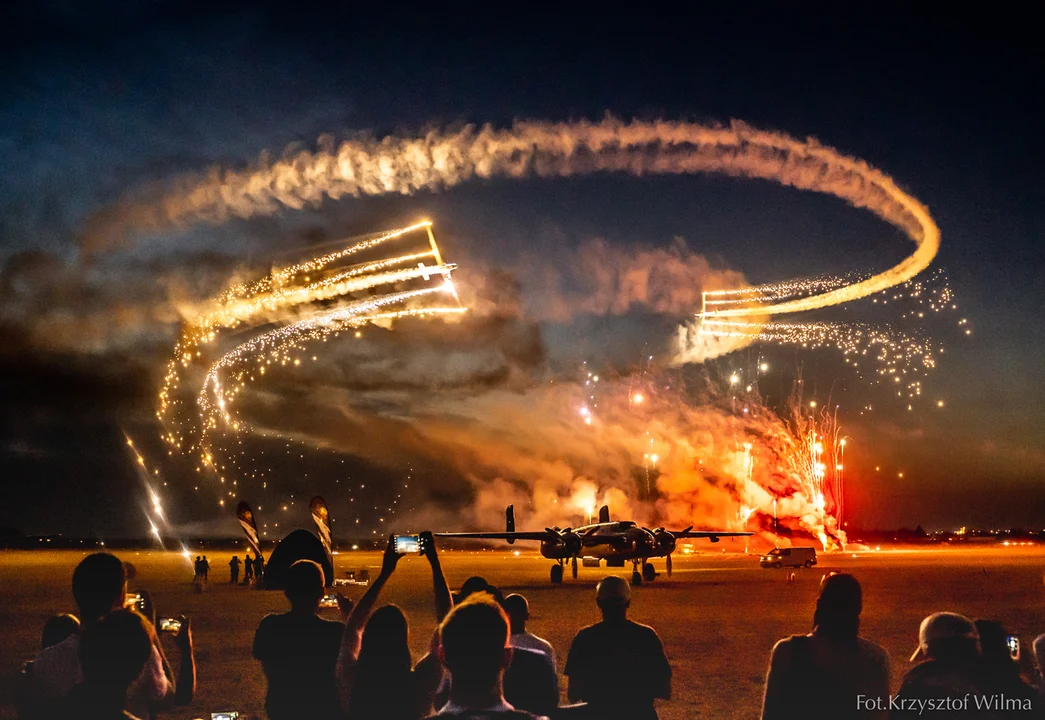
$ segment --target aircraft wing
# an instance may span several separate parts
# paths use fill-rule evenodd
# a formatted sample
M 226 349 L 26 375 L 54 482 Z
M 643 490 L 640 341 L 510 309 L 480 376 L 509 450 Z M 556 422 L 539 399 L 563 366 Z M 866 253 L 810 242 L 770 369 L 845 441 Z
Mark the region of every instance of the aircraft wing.
M 701 530 L 697 531 L 691 530 L 685 530 L 683 531 L 669 531 L 676 539 L 697 538 L 711 538 L 730 537 L 753 536 L 754 532 L 744 531 L 740 532 L 728 531 L 719 531 Z
M 521 532 L 516 532 L 439 532 L 433 533 L 434 537 L 468 538 L 475 539 L 491 539 L 516 540 L 541 541 L 558 537 L 545 531 Z

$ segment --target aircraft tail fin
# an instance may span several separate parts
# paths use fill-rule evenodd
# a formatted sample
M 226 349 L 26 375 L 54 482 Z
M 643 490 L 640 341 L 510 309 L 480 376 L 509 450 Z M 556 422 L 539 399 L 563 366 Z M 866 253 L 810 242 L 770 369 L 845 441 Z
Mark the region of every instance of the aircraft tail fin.
M 603 505 L 599 511 L 599 523 L 606 523 L 610 522 L 610 518 L 608 505 Z
M 515 533 L 515 526 L 514 505 L 509 505 L 506 509 L 506 532 L 511 533 Z M 507 542 L 510 544 L 514 544 L 516 538 L 507 538 Z

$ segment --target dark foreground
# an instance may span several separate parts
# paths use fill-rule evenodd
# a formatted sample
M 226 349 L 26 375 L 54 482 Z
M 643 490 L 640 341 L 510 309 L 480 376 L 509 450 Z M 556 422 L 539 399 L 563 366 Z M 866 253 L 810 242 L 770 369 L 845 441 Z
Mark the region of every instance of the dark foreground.
M 759 570 L 756 556 L 725 553 L 676 557 L 671 581 L 662 576 L 634 593 L 632 617 L 657 628 L 674 669 L 674 700 L 660 704 L 660 718 L 758 718 L 762 682 L 771 647 L 778 638 L 808 631 L 820 576 L 829 569 L 854 573 L 864 587 L 863 635 L 883 645 L 891 653 L 894 691 L 917 642 L 918 622 L 935 610 L 953 610 L 975 618 L 997 618 L 1022 639 L 1025 671 L 1030 669 L 1028 654 L 1032 638 L 1045 630 L 1045 548 L 1000 547 L 873 552 L 821 557 L 818 568 L 796 572 L 795 583 L 787 582 L 787 571 Z M 212 564 L 211 585 L 204 594 L 192 593 L 190 563 L 177 553 L 127 551 L 116 554 L 138 566 L 138 578 L 133 585 L 152 592 L 159 615 L 186 614 L 192 618 L 198 657 L 198 694 L 191 708 L 169 717 L 209 718 L 211 712 L 238 710 L 242 716 L 263 717 L 264 679 L 250 652 L 254 629 L 265 613 L 284 610 L 282 594 L 228 586 L 228 554 L 207 553 Z M 37 652 L 42 624 L 54 612 L 75 612 L 69 588 L 72 570 L 84 553 L 73 551 L 0 551 L 0 718 L 14 718 L 10 686 L 17 667 Z M 523 592 L 531 602 L 531 630 L 551 641 L 557 650 L 560 671 L 575 630 L 597 620 L 593 585 L 610 570 L 581 568 L 579 579 L 554 588 L 547 583 L 550 562 L 530 553 L 443 551 L 443 564 L 452 588 L 478 573 L 506 591 Z M 405 558 L 388 585 L 382 600 L 400 605 L 410 615 L 415 656 L 422 654 L 435 625 L 427 563 L 419 558 Z M 379 554 L 356 552 L 335 557 L 339 576 L 343 570 L 367 567 L 376 575 Z M 352 587 L 347 594 L 357 598 L 363 589 Z

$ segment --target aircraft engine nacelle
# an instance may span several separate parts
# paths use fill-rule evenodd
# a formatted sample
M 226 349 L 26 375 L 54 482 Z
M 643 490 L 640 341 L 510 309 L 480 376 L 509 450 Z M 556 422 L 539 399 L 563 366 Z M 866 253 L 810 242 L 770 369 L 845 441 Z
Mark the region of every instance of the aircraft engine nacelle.
M 672 533 L 662 530 L 655 533 L 654 538 L 656 544 L 659 551 L 665 554 L 671 553 L 675 550 L 677 543 L 675 536 Z
M 562 541 L 568 556 L 574 556 L 580 554 L 582 547 L 582 539 L 576 532 L 565 532 L 562 537 Z

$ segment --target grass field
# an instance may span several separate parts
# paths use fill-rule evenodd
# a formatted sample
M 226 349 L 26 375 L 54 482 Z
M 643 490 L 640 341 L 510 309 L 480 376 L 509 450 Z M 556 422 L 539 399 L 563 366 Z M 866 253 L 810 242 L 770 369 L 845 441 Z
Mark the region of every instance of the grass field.
M 660 718 L 757 718 L 763 678 L 772 644 L 781 637 L 808 631 L 819 580 L 828 569 L 854 573 L 864 586 L 863 635 L 885 646 L 892 658 L 894 690 L 907 667 L 907 660 L 917 642 L 918 622 L 931 611 L 954 610 L 976 618 L 999 619 L 1029 648 L 1032 637 L 1045 631 L 1044 576 L 1045 548 L 976 547 L 932 550 L 888 550 L 850 555 L 822 556 L 818 568 L 797 572 L 795 583 L 786 582 L 786 571 L 759 570 L 756 557 L 728 552 L 676 557 L 674 576 L 635 589 L 631 617 L 658 630 L 674 669 L 673 700 L 660 704 Z M 198 657 L 198 693 L 192 706 L 170 717 L 207 718 L 212 711 L 238 710 L 242 717 L 263 717 L 265 681 L 250 652 L 254 629 L 265 614 L 286 609 L 282 594 L 227 585 L 227 554 L 208 553 L 213 567 L 211 587 L 203 594 L 192 593 L 190 566 L 184 558 L 174 553 L 125 551 L 117 554 L 136 565 L 139 575 L 133 586 L 151 591 L 160 615 L 184 614 L 192 618 Z M 1 551 L 0 560 L 0 712 L 4 718 L 15 717 L 11 701 L 12 678 L 19 665 L 37 652 L 43 622 L 54 612 L 75 612 L 70 591 L 71 572 L 84 553 L 72 551 Z M 609 570 L 581 568 L 580 577 L 555 588 L 548 583 L 549 561 L 524 551 L 519 557 L 503 551 L 469 552 L 443 550 L 444 566 L 452 588 L 471 575 L 482 575 L 505 591 L 523 592 L 531 602 L 531 630 L 551 641 L 558 651 L 560 672 L 572 637 L 579 628 L 597 620 L 593 586 Z M 402 606 L 411 618 L 414 655 L 421 655 L 435 626 L 428 566 L 421 558 L 403 558 L 381 600 Z M 337 555 L 338 576 L 343 570 L 369 567 L 376 574 L 379 554 L 358 552 Z

